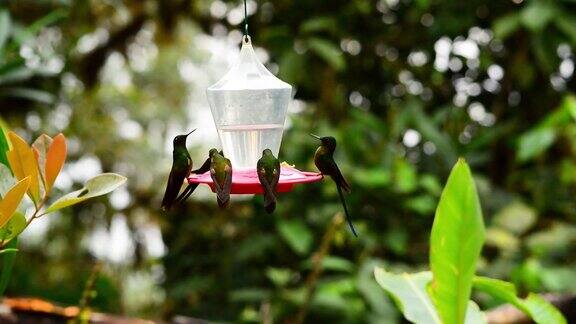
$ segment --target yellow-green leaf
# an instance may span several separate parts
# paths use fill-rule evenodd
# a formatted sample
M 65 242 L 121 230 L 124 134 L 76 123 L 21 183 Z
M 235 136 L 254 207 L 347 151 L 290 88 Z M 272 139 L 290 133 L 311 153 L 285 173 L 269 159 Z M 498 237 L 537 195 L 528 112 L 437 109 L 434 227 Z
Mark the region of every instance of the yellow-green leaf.
M 4 226 L 10 219 L 16 210 L 21 201 L 24 196 L 30 185 L 30 178 L 26 177 L 14 185 L 6 194 L 0 202 L 0 227 Z
M 63 134 L 58 134 L 53 140 L 50 146 L 46 156 L 45 172 L 46 186 L 46 191 L 49 192 L 54 184 L 57 177 L 62 169 L 65 162 L 66 158 L 67 151 L 66 140 Z
M 10 219 L 5 225 L 0 228 L 0 242 L 4 242 L 2 243 L 5 244 L 10 241 L 21 233 L 26 227 L 27 222 L 25 217 L 23 213 L 16 211 Z
M 46 182 L 46 177 L 45 173 L 46 159 L 47 153 L 53 141 L 51 137 L 45 134 L 43 134 L 37 138 L 32 145 L 35 154 L 38 162 L 40 173 L 45 184 Z
M 485 239 L 485 232 L 480 204 L 470 169 L 463 159 L 459 159 L 451 172 L 446 185 L 442 193 L 436 212 L 431 235 L 430 260 L 430 265 L 433 275 L 433 279 L 429 288 L 431 296 L 443 324 L 456 324 L 463 323 L 465 319 L 477 262 Z
M 32 200 L 36 202 L 39 201 L 40 196 L 39 187 L 38 163 L 32 149 L 28 145 L 25 141 L 14 132 L 10 131 L 8 134 L 13 149 L 8 152 L 8 159 L 12 170 L 17 180 L 21 180 L 26 177 L 30 177 L 29 193 Z
M 104 195 L 116 189 L 125 183 L 127 179 L 123 176 L 112 173 L 104 173 L 106 174 L 101 174 L 87 181 L 85 187 L 79 190 L 70 193 L 60 198 L 51 205 L 44 213 L 47 214 L 61 209 L 70 206 L 77 204 L 91 198 Z

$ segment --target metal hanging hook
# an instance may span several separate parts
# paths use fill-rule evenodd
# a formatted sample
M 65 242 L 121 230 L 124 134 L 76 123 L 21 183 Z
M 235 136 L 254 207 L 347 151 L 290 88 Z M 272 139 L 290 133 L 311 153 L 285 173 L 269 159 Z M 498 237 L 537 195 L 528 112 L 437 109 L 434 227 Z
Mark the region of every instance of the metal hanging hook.
M 249 36 L 248 31 L 247 8 L 247 0 L 244 0 L 244 13 L 245 17 L 244 18 L 244 36 Z

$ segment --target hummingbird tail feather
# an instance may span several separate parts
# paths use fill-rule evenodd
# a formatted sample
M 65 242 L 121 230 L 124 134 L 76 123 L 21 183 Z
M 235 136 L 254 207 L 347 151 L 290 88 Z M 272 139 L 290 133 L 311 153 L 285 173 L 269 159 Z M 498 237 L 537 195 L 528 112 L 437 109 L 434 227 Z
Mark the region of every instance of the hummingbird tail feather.
M 229 202 L 229 198 L 224 200 L 219 197 L 217 199 L 218 204 L 220 208 L 226 208 Z
M 276 202 L 274 201 L 271 202 L 265 205 L 265 210 L 268 214 L 272 214 L 274 211 L 276 206 Z
M 198 186 L 197 182 L 196 184 L 189 184 L 185 190 L 180 195 L 176 200 L 176 203 L 180 203 L 184 201 L 190 197 L 190 196 L 195 190 Z
M 270 214 L 275 210 L 276 204 L 276 199 L 275 195 L 271 192 L 265 191 L 264 196 L 264 201 L 265 211 Z
M 346 218 L 347 221 L 351 230 L 355 237 L 358 237 L 357 233 L 355 229 L 348 211 L 346 203 L 343 195 L 341 186 L 337 184 L 337 187 L 339 195 L 341 201 L 345 212 Z

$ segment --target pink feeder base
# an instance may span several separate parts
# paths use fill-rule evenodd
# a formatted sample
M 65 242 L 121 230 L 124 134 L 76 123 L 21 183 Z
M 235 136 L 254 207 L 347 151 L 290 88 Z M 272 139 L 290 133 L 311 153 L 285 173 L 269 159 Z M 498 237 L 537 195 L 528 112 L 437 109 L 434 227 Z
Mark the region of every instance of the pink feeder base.
M 257 173 L 255 169 L 250 169 L 248 170 L 235 170 L 233 174 L 231 194 L 262 194 L 263 190 L 258 178 Z M 280 178 L 277 188 L 278 192 L 290 192 L 296 184 L 316 182 L 321 180 L 323 178 L 321 174 L 313 172 L 305 172 L 289 167 L 282 167 Z M 188 178 L 188 182 L 191 183 L 207 184 L 213 192 L 215 192 L 215 188 L 209 172 L 197 175 L 192 173 Z

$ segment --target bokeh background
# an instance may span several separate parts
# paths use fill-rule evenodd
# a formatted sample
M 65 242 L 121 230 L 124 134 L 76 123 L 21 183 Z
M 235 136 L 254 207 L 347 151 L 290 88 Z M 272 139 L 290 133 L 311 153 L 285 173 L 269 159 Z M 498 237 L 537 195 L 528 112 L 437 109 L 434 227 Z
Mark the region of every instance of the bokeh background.
M 336 158 L 354 191 L 346 198 L 361 237 L 355 239 L 337 216 L 341 209 L 335 188 L 328 182 L 302 186 L 282 196 L 275 214 L 264 214 L 261 197 L 237 197 L 226 211 L 218 210 L 213 194 L 201 187 L 186 204 L 167 214 L 158 210 L 171 161 L 171 140 L 174 135 L 198 126 L 188 145 L 198 166 L 211 146 L 219 146 L 204 90 L 220 78 L 237 57 L 242 34 L 243 8 L 241 1 L 137 0 L 10 0 L 0 2 L 0 114 L 5 123 L 29 140 L 41 134 L 64 133 L 70 141 L 68 163 L 56 186 L 66 193 L 99 172 L 116 172 L 129 177 L 128 185 L 105 197 L 35 221 L 22 236 L 8 296 L 36 296 L 64 305 L 77 305 L 85 283 L 96 262 L 104 265 L 95 283 L 97 294 L 90 306 L 100 311 L 152 319 L 169 319 L 181 315 L 217 321 L 289 321 L 292 315 L 307 308 L 309 323 L 392 323 L 401 320 L 393 304 L 373 280 L 372 267 L 380 264 L 396 272 L 426 268 L 429 234 L 438 197 L 449 170 L 459 155 L 466 158 L 476 175 L 488 233 L 479 272 L 515 282 L 521 291 L 576 292 L 576 98 L 569 92 L 575 88 L 576 3 L 572 1 L 520 0 L 384 0 L 248 1 L 250 31 L 259 58 L 274 73 L 297 89 L 289 110 L 280 157 L 301 169 L 316 170 L 311 159 L 317 143 L 307 133 L 335 136 L 339 142 Z M 314 254 L 325 245 L 319 276 L 314 279 Z

